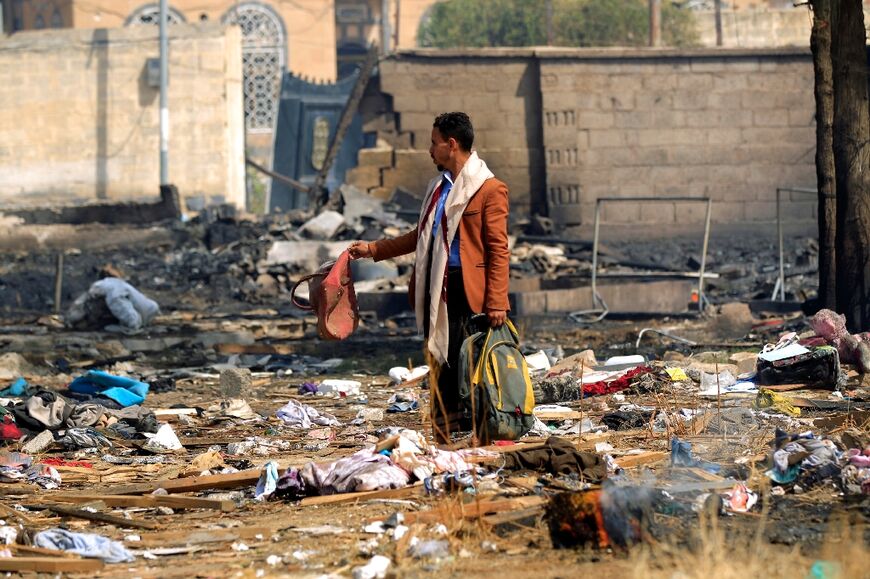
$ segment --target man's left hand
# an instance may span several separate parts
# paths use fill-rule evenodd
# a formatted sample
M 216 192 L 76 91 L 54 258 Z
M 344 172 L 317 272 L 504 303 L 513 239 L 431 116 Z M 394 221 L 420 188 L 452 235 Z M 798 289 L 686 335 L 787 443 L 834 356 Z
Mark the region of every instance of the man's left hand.
M 503 325 L 507 318 L 507 312 L 504 310 L 489 310 L 487 314 L 489 321 L 491 327 L 495 328 L 499 327 Z

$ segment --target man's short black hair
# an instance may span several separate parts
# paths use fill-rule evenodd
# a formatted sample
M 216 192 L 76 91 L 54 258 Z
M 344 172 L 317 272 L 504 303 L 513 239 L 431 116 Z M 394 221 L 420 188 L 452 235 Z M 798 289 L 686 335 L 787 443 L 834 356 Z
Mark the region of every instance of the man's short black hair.
M 470 152 L 474 141 L 474 130 L 469 116 L 463 112 L 449 112 L 437 116 L 434 122 L 433 127 L 437 129 L 445 139 L 454 138 L 457 142 L 463 151 Z

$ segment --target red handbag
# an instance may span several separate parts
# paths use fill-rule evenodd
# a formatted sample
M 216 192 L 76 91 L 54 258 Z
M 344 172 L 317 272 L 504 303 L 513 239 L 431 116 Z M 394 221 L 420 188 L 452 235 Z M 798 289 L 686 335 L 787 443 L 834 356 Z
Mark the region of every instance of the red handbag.
M 344 251 L 337 260 L 324 263 L 316 273 L 305 276 L 295 283 L 291 291 L 291 300 L 298 308 L 315 312 L 318 320 L 318 331 L 321 338 L 327 340 L 344 340 L 356 330 L 359 320 L 358 305 L 354 289 L 350 265 L 350 256 L 348 251 Z M 300 303 L 295 296 L 297 288 L 307 280 L 309 288 L 309 304 Z

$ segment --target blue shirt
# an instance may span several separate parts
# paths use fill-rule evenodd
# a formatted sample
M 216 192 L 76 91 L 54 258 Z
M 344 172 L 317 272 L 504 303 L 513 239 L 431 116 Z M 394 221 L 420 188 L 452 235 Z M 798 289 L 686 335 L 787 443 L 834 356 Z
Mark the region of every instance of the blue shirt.
M 433 239 L 436 239 L 439 227 L 443 218 L 446 203 L 453 186 L 453 182 L 450 173 L 444 170 L 440 193 L 436 208 L 433 227 Z M 461 267 L 459 240 L 459 231 L 457 227 L 456 233 L 450 247 L 448 262 L 448 268 Z

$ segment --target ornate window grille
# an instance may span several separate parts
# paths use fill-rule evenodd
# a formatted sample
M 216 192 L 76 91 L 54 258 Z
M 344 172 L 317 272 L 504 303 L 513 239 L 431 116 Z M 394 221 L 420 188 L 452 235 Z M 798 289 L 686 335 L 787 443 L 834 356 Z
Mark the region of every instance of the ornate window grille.
M 244 106 L 247 131 L 253 133 L 273 131 L 277 118 L 277 108 L 280 89 L 286 61 L 286 33 L 282 19 L 272 8 L 257 2 L 241 2 L 224 14 L 223 21 L 239 25 L 242 33 L 242 58 L 244 85 Z
M 158 3 L 150 3 L 140 7 L 128 16 L 125 22 L 125 26 L 152 25 L 159 26 L 159 21 L 160 11 Z M 186 22 L 184 15 L 176 9 L 169 7 L 167 11 L 167 19 L 169 25 L 177 24 Z
M 29 4 L 30 9 L 34 15 L 33 18 L 33 29 L 44 29 L 48 27 L 55 28 L 63 28 L 65 23 L 58 4 L 61 3 L 57 0 L 32 0 Z M 24 3 L 20 0 L 12 4 L 13 17 L 17 11 L 20 17 Z M 18 29 L 13 27 L 13 30 Z

